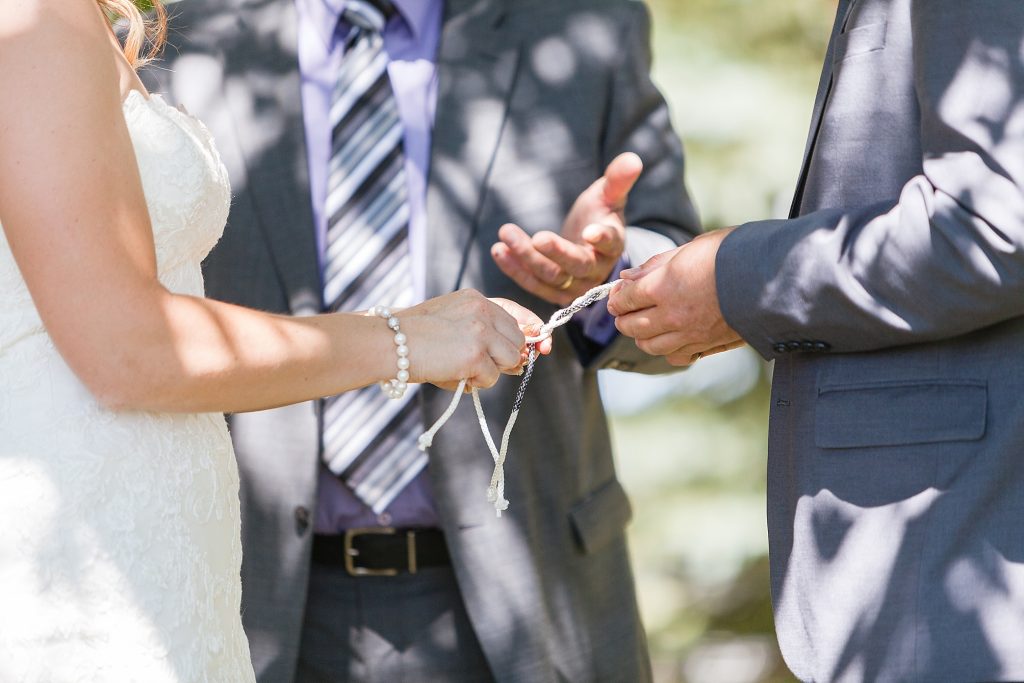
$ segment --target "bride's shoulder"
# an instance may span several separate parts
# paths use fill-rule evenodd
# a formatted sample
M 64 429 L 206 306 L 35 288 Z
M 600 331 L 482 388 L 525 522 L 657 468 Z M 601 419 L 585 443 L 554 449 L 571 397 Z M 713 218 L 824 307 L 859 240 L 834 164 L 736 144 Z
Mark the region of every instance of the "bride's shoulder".
M 52 25 L 74 20 L 80 22 L 92 23 L 100 10 L 96 0 L 0 0 L 0 32 L 25 30 L 35 27 Z
M 101 50 L 105 39 L 104 16 L 96 0 L 0 0 L 0 51 L 18 50 L 22 51 L 35 49 L 42 53 L 61 54 L 84 48 Z
M 106 19 L 95 0 L 0 0 L 0 92 L 34 93 L 43 90 L 55 94 L 81 89 L 102 79 L 118 83 L 116 61 L 111 58 L 113 51 Z

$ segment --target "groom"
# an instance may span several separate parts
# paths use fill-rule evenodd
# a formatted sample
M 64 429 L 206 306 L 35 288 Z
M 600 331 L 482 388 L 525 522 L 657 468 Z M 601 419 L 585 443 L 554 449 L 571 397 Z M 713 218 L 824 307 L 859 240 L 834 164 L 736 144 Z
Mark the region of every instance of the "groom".
M 623 332 L 636 336 L 642 348 L 683 364 L 744 339 L 775 364 L 769 437 L 768 515 L 775 622 L 782 651 L 792 672 L 803 681 L 1024 681 L 1024 445 L 1024 150 L 1024 3 L 1014 0 L 840 0 L 791 220 L 757 222 L 703 236 L 635 272 L 610 303 Z
M 465 286 L 517 300 L 545 316 L 588 288 L 695 234 L 698 222 L 684 190 L 682 153 L 664 102 L 649 78 L 648 12 L 635 0 L 394 0 L 394 4 L 348 0 L 186 0 L 173 5 L 171 44 L 164 62 L 148 69 L 149 84 L 206 121 L 219 143 L 236 195 L 225 236 L 206 264 L 207 292 L 214 297 L 291 315 L 407 303 Z M 651 372 L 667 369 L 620 337 L 599 305 L 557 333 L 553 355 L 540 361 L 511 443 L 506 492 L 512 506 L 499 521 L 485 497 L 492 466 L 472 410 L 460 409 L 424 458 L 415 447 L 415 437 L 442 413 L 451 395 L 425 386 L 404 402 L 382 401 L 376 387 L 323 402 L 229 417 L 241 469 L 244 526 L 243 615 L 260 681 L 643 681 L 651 677 L 624 536 L 631 509 L 616 476 L 595 374 L 602 367 Z M 495 434 L 512 408 L 517 381 L 510 379 L 481 394 Z M 605 178 L 591 186 L 617 154 L 636 151 L 647 165 L 643 174 L 628 155 L 613 164 Z

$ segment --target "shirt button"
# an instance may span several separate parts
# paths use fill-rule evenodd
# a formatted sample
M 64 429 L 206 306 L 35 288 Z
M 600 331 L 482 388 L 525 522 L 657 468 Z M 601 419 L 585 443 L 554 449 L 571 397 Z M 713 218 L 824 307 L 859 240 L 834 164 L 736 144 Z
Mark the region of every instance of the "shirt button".
M 379 526 L 384 527 L 390 527 L 393 521 L 392 515 L 386 511 L 378 515 L 377 520 Z
M 309 509 L 303 506 L 297 506 L 294 511 L 294 515 L 296 522 L 296 526 L 299 534 L 303 534 L 310 526 L 311 516 Z

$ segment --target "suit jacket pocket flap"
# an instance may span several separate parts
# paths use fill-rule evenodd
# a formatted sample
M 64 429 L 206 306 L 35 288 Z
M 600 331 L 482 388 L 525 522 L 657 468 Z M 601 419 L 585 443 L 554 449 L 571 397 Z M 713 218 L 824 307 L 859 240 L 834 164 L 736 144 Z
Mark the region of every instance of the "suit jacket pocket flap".
M 618 480 L 613 479 L 592 492 L 585 498 L 573 506 L 569 513 L 570 519 L 577 542 L 585 553 L 594 553 L 622 534 L 632 515 L 631 505 L 625 492 Z
M 984 381 L 960 380 L 927 381 L 853 384 L 820 387 L 817 401 L 815 425 L 815 443 L 820 448 L 848 448 L 890 446 L 976 440 L 985 434 L 988 387 Z
M 883 49 L 886 43 L 887 22 L 859 26 L 837 36 L 834 49 L 833 60 L 837 63 L 854 56 Z

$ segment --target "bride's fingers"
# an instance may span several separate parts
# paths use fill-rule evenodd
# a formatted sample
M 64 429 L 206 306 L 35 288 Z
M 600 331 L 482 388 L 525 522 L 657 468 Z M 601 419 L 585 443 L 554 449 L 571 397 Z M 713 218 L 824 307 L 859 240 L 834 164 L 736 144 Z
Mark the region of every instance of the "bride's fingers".
M 500 298 L 494 298 L 490 300 L 507 315 L 498 317 L 503 320 L 499 331 L 511 341 L 520 345 L 525 344 L 525 335 L 529 334 L 528 329 L 534 327 L 539 328 L 543 324 L 539 317 L 527 309 L 512 301 Z M 507 326 L 506 322 L 512 324 Z
M 522 366 L 522 346 L 518 346 L 507 339 L 496 335 L 488 346 L 488 353 L 493 362 L 502 372 L 514 373 Z
M 525 336 L 518 322 L 510 315 L 496 306 L 497 310 L 494 317 L 494 326 L 496 331 L 511 344 L 515 345 L 518 348 L 525 346 Z
M 472 388 L 485 389 L 492 387 L 497 382 L 500 377 L 501 373 L 497 365 L 495 365 L 489 358 L 478 364 L 477 372 L 470 378 L 467 386 Z

